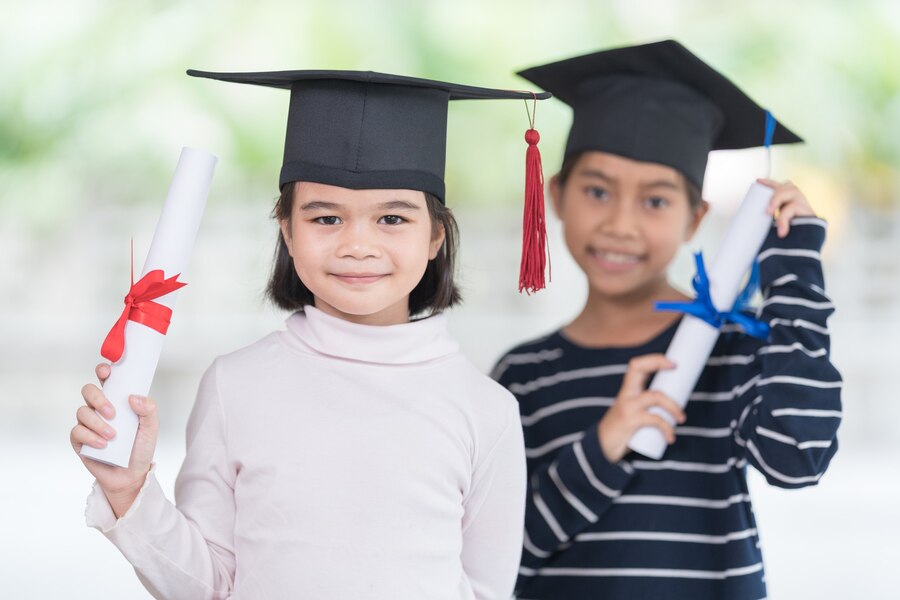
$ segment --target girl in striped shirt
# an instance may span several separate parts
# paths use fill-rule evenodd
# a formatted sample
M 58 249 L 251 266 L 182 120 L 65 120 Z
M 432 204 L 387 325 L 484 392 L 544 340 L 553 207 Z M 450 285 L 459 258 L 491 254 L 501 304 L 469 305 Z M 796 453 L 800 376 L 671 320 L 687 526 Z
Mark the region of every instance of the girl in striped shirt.
M 709 208 L 700 195 L 708 151 L 759 145 L 766 113 L 726 79 L 674 41 L 605 51 L 527 70 L 522 75 L 574 107 L 574 118 L 561 171 L 549 182 L 554 208 L 562 223 L 567 247 L 588 281 L 588 295 L 582 312 L 564 328 L 514 348 L 495 367 L 494 376 L 518 398 L 524 431 L 529 479 L 524 546 L 516 594 L 521 599 L 718 598 L 756 600 L 766 596 L 762 557 L 745 475 L 748 464 L 774 485 L 790 489 L 818 483 L 837 448 L 836 433 L 840 420 L 840 375 L 830 362 L 827 320 L 834 308 L 825 294 L 820 255 L 826 229 L 801 191 L 793 184 L 759 180 L 774 189 L 770 207 L 774 224 L 758 258 L 763 300 L 757 316 L 771 327 L 767 340 L 755 339 L 732 324 L 725 326 L 684 411 L 667 396 L 645 389 L 654 372 L 675 367 L 663 356 L 681 319 L 678 314 L 654 311 L 655 301 L 689 300 L 667 281 L 667 269 L 680 245 L 692 237 Z M 658 462 L 627 451 L 630 437 L 645 425 L 660 429 L 670 446 Z M 801 141 L 780 124 L 774 132 L 774 143 Z M 656 406 L 670 414 L 677 426 L 647 411 Z

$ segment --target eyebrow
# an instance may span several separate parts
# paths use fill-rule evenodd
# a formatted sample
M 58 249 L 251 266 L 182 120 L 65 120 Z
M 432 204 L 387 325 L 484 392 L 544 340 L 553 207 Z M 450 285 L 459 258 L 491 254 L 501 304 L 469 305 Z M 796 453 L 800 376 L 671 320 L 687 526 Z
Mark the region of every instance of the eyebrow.
M 670 180 L 661 179 L 639 184 L 641 188 L 656 188 L 660 187 L 672 189 L 676 191 L 680 189 L 677 183 Z M 598 178 L 611 183 L 615 183 L 617 180 L 598 169 L 595 168 L 591 169 L 585 169 L 577 171 L 579 175 L 584 176 Z
M 402 200 L 393 200 L 381 203 L 377 206 L 378 210 L 420 210 L 420 206 L 408 201 Z M 333 211 L 342 208 L 341 204 L 325 201 L 311 201 L 300 206 L 300 211 L 305 211 L 328 210 Z
M 336 210 L 340 208 L 339 204 L 330 202 L 322 201 L 310 201 L 310 202 L 303 204 L 300 208 L 301 211 L 328 210 Z
M 411 202 L 404 200 L 399 200 L 399 199 L 382 203 L 378 205 L 378 210 L 395 210 L 399 209 L 406 210 L 420 210 L 421 207 Z
M 658 180 L 650 182 L 641 185 L 641 187 L 648 188 L 667 188 L 678 191 L 680 188 L 676 183 L 669 180 Z

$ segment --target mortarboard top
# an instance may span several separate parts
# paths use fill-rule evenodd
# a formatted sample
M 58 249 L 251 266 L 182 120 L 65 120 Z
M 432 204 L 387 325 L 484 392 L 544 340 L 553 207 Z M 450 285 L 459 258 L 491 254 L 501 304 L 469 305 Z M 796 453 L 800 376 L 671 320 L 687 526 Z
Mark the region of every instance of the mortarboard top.
M 224 81 L 287 89 L 291 91 L 283 163 L 278 187 L 294 181 L 310 181 L 354 189 L 413 189 L 432 193 L 443 201 L 445 197 L 444 177 L 448 104 L 450 100 L 481 99 L 547 99 L 551 94 L 482 88 L 410 77 L 364 71 L 301 70 L 265 72 L 224 73 L 187 70 L 188 75 Z
M 749 148 L 763 145 L 767 112 L 728 79 L 674 40 L 646 44 L 612 49 L 527 69 L 517 74 L 544 89 L 572 107 L 574 116 L 565 151 L 565 157 L 587 150 L 605 151 L 641 161 L 658 163 L 673 167 L 701 189 L 709 151 L 713 150 Z M 775 144 L 801 142 L 800 138 L 778 122 L 772 140 Z

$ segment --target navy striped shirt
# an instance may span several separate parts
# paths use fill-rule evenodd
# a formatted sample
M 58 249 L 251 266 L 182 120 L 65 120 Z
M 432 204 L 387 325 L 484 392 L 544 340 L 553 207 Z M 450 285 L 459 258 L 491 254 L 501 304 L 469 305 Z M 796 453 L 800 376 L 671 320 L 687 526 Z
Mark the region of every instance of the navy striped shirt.
M 494 369 L 494 377 L 518 397 L 524 431 L 530 484 L 526 512 L 525 543 L 516 591 L 520 599 L 556 599 L 717 598 L 757 600 L 766 596 L 761 550 L 746 480 L 746 465 L 752 465 L 773 485 L 790 489 L 814 484 L 821 478 L 837 448 L 836 434 L 841 416 L 841 377 L 830 361 L 827 319 L 834 309 L 825 292 L 819 252 L 825 237 L 825 222 L 812 217 L 794 219 L 789 236 L 780 240 L 772 230 L 759 256 L 763 300 L 757 315 L 772 327 L 767 343 L 725 326 L 686 408 L 687 421 L 676 429 L 677 440 L 658 462 L 632 453 L 614 465 L 605 458 L 598 441 L 597 424 L 617 395 L 630 358 L 666 350 L 678 323 L 643 345 L 632 347 L 588 348 L 574 344 L 558 332 L 521 345 L 504 356 Z

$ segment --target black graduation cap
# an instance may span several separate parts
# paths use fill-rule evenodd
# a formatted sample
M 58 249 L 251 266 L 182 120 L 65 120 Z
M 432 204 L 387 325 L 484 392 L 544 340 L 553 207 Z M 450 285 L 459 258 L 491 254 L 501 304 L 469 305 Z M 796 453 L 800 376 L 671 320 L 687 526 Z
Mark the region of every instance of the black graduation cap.
M 481 99 L 547 99 L 551 94 L 482 88 L 404 76 L 365 71 L 304 70 L 264 72 L 224 73 L 187 70 L 188 75 L 232 82 L 287 89 L 291 91 L 283 163 L 278 187 L 294 181 L 308 181 L 355 189 L 414 189 L 432 193 L 443 201 L 445 197 L 444 177 L 448 104 L 450 100 Z
M 701 189 L 708 155 L 711 150 L 748 148 L 764 144 L 767 113 L 729 80 L 673 39 L 654 43 L 612 49 L 527 69 L 517 73 L 573 107 L 574 116 L 565 151 L 565 157 L 587 150 L 604 151 L 641 161 L 660 163 L 677 169 Z M 800 138 L 778 122 L 771 141 L 775 144 L 801 142 Z

